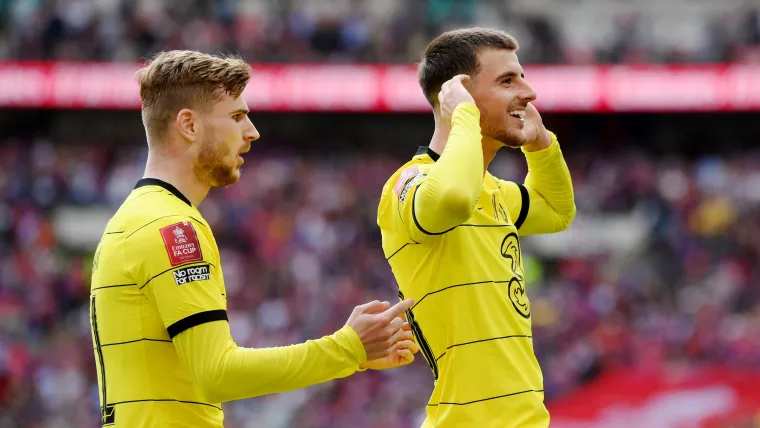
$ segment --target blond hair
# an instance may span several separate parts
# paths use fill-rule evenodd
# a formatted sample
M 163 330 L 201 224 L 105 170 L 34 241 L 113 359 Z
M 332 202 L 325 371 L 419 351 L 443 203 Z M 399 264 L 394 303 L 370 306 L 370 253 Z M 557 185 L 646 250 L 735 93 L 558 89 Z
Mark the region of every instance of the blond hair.
M 149 139 L 159 139 L 164 138 L 177 113 L 184 108 L 206 110 L 225 93 L 234 97 L 240 95 L 250 79 L 250 66 L 238 57 L 231 56 L 223 57 L 185 50 L 175 50 L 159 53 L 141 69 L 137 73 L 140 86 L 140 95 L 142 102 L 142 117 Z

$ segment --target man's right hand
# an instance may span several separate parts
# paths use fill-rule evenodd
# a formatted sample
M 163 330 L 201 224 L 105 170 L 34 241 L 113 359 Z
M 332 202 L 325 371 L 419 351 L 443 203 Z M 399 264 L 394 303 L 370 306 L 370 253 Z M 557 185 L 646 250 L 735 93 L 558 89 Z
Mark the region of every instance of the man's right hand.
M 468 75 L 458 75 L 443 83 L 441 90 L 438 95 L 441 116 L 445 121 L 450 121 L 452 116 L 453 112 L 460 103 L 464 102 L 468 102 L 475 105 L 474 99 L 463 85 L 471 80 Z
M 413 299 L 406 299 L 391 307 L 388 302 L 375 301 L 358 306 L 354 309 L 346 324 L 354 329 L 362 342 L 367 356 L 367 361 L 385 357 L 396 350 L 397 343 L 404 333 L 403 327 L 404 319 L 400 316 L 415 303 Z

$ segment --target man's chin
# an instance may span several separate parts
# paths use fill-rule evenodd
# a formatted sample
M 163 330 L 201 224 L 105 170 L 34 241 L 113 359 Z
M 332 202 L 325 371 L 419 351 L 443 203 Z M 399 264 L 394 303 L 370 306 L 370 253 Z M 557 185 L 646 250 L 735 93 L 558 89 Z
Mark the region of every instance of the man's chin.
M 524 146 L 525 144 L 525 142 L 519 142 L 511 141 L 509 142 L 504 142 L 504 146 L 513 149 L 518 149 Z
M 235 184 L 239 181 L 241 177 L 241 173 L 240 168 L 236 168 L 234 171 L 230 171 L 223 176 L 218 176 L 213 180 L 212 187 L 227 187 L 231 185 Z
M 522 147 L 526 144 L 526 140 L 524 136 L 520 135 L 522 136 L 516 137 L 509 137 L 505 136 L 505 137 L 498 140 L 500 142 L 506 147 L 514 149 L 518 149 Z
M 237 169 L 236 171 L 232 173 L 227 181 L 226 187 L 235 184 L 239 182 L 241 177 L 241 173 L 240 169 Z

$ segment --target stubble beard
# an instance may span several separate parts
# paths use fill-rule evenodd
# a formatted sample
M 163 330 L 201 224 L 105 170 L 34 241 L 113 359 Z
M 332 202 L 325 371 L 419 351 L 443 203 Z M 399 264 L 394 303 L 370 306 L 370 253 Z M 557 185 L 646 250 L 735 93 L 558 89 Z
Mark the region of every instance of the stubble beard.
M 481 125 L 485 135 L 503 144 L 504 146 L 512 148 L 520 148 L 526 144 L 524 132 L 522 130 L 516 131 L 507 128 L 502 124 L 497 124 L 500 126 L 493 126 Z
M 220 152 L 219 145 L 215 144 L 212 140 L 205 140 L 202 143 L 198 158 L 193 169 L 197 178 L 211 187 L 225 187 L 236 183 L 239 179 L 239 174 L 236 174 L 237 166 L 231 167 L 227 166 L 224 161 L 225 154 Z
M 484 135 L 493 139 L 510 148 L 519 148 L 526 144 L 524 130 L 515 130 L 510 127 L 501 119 L 499 115 L 489 113 L 488 109 L 483 109 L 481 113 L 481 128 Z M 509 116 L 505 119 L 509 122 Z

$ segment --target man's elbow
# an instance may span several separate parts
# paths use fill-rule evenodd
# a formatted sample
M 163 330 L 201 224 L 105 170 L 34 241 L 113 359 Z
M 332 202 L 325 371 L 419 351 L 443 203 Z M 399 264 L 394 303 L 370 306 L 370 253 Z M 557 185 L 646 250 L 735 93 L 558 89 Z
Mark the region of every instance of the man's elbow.
M 466 222 L 471 216 L 477 202 L 477 196 L 474 196 L 460 190 L 453 190 L 446 193 L 443 199 L 443 210 L 446 214 L 447 218 L 453 221 L 456 220 L 456 225 Z
M 222 358 L 217 359 L 214 364 L 209 365 L 201 369 L 200 367 L 196 368 L 193 378 L 198 391 L 204 399 L 211 403 L 222 403 L 235 400 L 233 393 L 229 387 L 230 377 L 226 369 L 227 363 L 223 355 Z
M 577 212 L 576 205 L 573 203 L 571 207 L 567 211 L 562 213 L 558 213 L 560 220 L 559 227 L 557 231 L 558 232 L 564 231 L 568 229 L 574 220 L 576 216 Z

